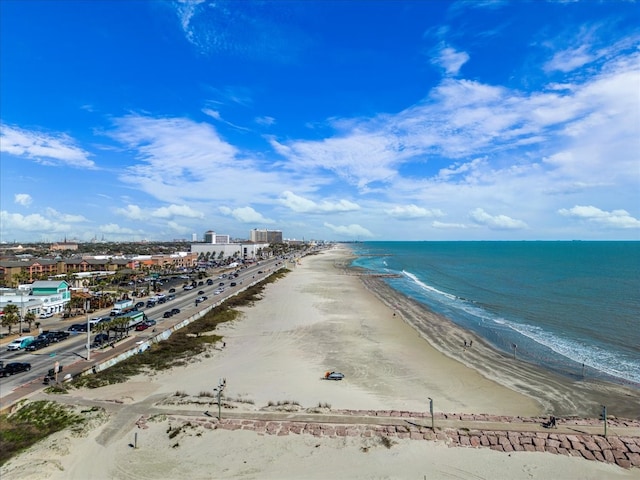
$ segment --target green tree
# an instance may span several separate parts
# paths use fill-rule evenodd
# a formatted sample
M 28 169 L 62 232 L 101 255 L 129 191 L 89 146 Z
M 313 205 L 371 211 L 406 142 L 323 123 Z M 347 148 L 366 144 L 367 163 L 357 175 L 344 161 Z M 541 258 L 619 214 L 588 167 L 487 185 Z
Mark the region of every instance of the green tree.
M 32 324 L 36 321 L 36 316 L 34 312 L 29 311 L 29 312 L 26 313 L 24 317 L 24 321 L 28 324 L 29 328 L 30 331 L 32 327 Z
M 7 304 L 4 308 L 4 314 L 1 321 L 3 327 L 7 328 L 10 336 L 12 331 L 13 326 L 19 323 L 20 318 L 18 306 L 13 304 Z

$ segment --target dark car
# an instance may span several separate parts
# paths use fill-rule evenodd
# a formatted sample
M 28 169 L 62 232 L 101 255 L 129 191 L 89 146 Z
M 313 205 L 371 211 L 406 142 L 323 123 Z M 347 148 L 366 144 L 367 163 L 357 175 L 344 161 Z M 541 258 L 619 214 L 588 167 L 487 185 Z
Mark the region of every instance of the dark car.
M 149 308 L 153 307 L 157 304 L 156 303 L 155 301 L 148 300 L 150 301 L 147 301 L 146 307 Z
M 135 308 L 143 308 L 145 307 L 145 303 L 143 302 L 138 302 L 135 304 Z
M 212 279 L 208 279 L 206 282 L 206 284 L 210 286 L 213 285 L 213 281 Z
M 220 282 L 219 285 L 220 286 L 224 286 L 225 285 L 224 282 Z
M 175 293 L 176 291 L 176 289 L 174 288 L 170 288 L 168 292 L 171 293 Z
M 31 368 L 31 364 L 24 362 L 12 362 L 4 366 L 0 372 L 1 376 L 5 377 L 13 375 L 20 372 L 29 371 Z
M 175 315 L 180 313 L 180 309 L 176 308 L 173 308 L 171 311 L 172 314 Z
M 100 333 L 96 335 L 94 339 L 94 343 L 99 344 L 101 344 L 108 341 L 109 340 L 109 336 L 108 333 Z
M 50 343 L 56 343 L 65 339 L 69 338 L 70 334 L 69 332 L 61 331 L 50 331 L 45 334 Z
M 236 286 L 238 284 L 235 282 L 231 282 L 230 285 L 232 287 Z
M 156 320 L 151 319 L 147 319 L 144 323 L 149 327 L 154 326 L 157 324 Z
M 203 290 L 199 290 L 201 291 L 198 291 L 198 295 L 204 295 L 205 292 Z
M 24 349 L 27 351 L 35 351 L 46 347 L 50 344 L 49 340 L 45 338 L 37 338 L 30 344 Z
M 70 326 L 67 330 L 70 332 L 86 332 L 87 330 L 87 325 L 83 323 L 81 324 L 74 324 Z
M 172 311 L 165 311 L 163 315 L 163 318 L 169 318 L 173 315 Z

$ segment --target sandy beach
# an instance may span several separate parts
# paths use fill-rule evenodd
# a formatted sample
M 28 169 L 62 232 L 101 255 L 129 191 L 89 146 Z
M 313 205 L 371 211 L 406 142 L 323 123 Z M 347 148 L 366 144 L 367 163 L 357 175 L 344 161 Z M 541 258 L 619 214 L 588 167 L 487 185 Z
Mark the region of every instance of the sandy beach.
M 327 413 L 338 410 L 384 410 L 427 412 L 432 398 L 435 412 L 456 412 L 533 417 L 548 414 L 594 416 L 605 398 L 612 414 L 636 418 L 640 412 L 637 390 L 598 382 L 573 382 L 508 358 L 448 322 L 395 293 L 376 278 L 363 278 L 344 268 L 351 251 L 339 245 L 320 254 L 306 257 L 284 278 L 266 287 L 263 300 L 242 309 L 242 317 L 218 329 L 226 342 L 184 367 L 135 377 L 126 383 L 93 390 L 74 390 L 65 395 L 39 394 L 32 399 L 46 399 L 84 406 L 93 405 L 103 408 L 82 432 L 59 432 L 1 467 L 2 479 L 95 479 L 332 478 L 488 478 L 556 478 L 563 479 L 640 478 L 640 469 L 627 470 L 609 464 L 549 453 L 516 452 L 506 453 L 481 448 L 450 448 L 443 442 L 395 438 L 392 445 L 384 445 L 377 436 L 274 435 L 220 426 L 209 419 L 219 413 L 209 392 L 225 378 L 223 418 L 248 413 L 278 412 L 286 422 L 286 413 Z M 344 372 L 345 380 L 335 382 L 321 380 L 325 371 Z M 473 338 L 473 347 L 465 350 L 462 342 Z

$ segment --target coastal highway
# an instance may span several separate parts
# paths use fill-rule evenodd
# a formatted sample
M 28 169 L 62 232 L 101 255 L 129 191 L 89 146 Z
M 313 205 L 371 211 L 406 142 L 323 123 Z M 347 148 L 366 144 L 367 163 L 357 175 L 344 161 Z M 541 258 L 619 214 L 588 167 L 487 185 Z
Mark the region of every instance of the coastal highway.
M 283 265 L 283 259 L 276 258 L 267 260 L 239 269 L 237 278 L 219 278 L 222 271 L 216 272 L 208 278 L 213 279 L 213 285 L 203 285 L 187 291 L 176 287 L 175 299 L 148 309 L 142 309 L 149 319 L 156 320 L 155 333 L 153 327 L 142 331 L 130 330 L 130 336 L 139 340 L 145 340 L 191 316 L 196 312 L 222 300 L 253 283 L 261 280 Z M 6 364 L 12 362 L 27 362 L 31 364 L 31 370 L 8 377 L 0 378 L 0 399 L 14 392 L 23 385 L 31 383 L 43 385 L 42 380 L 49 369 L 53 368 L 56 362 L 63 366 L 61 377 L 65 374 L 64 367 L 80 361 L 89 365 L 94 361 L 102 361 L 113 353 L 109 350 L 92 349 L 89 363 L 87 359 L 87 332 L 74 333 L 67 339 L 34 352 L 19 351 L 11 352 L 6 350 L 7 339 L 0 348 L 0 359 Z M 62 320 L 55 318 L 41 326 L 47 330 L 67 330 L 71 324 L 87 322 L 83 319 Z M 173 308 L 180 308 L 180 314 L 167 318 L 163 318 L 164 312 Z M 204 291 L 204 295 L 209 298 L 196 306 L 195 299 L 201 296 L 198 291 Z M 224 291 L 218 295 L 214 295 L 214 291 L 219 288 L 219 282 L 224 282 Z M 95 313 L 91 316 L 108 316 L 108 309 L 102 315 Z M 236 286 L 230 287 L 230 282 L 236 282 Z M 183 284 L 182 280 L 173 283 Z M 95 335 L 91 334 L 91 340 Z

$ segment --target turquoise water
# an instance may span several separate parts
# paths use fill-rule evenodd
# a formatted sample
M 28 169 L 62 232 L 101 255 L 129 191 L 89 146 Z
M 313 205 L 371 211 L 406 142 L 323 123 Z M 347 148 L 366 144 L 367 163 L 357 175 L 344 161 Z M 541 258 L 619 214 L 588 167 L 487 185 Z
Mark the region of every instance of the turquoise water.
M 640 384 L 640 242 L 366 242 L 349 245 L 358 257 L 352 264 L 375 272 L 400 274 L 399 278 L 384 279 L 393 289 L 422 303 L 484 339 L 503 352 L 517 356 L 547 368 L 572 376 L 613 377 L 626 383 Z

